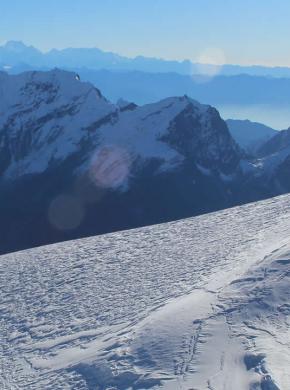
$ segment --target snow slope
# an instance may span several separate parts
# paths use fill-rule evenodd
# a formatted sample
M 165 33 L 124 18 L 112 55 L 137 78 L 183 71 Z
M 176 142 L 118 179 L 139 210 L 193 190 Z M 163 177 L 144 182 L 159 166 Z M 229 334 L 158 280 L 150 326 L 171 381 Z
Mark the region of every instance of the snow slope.
M 220 390 L 273 389 L 288 390 L 290 386 L 289 278 L 290 274 L 290 196 L 287 195 L 202 216 L 165 224 L 42 247 L 0 257 L 0 309 L 1 313 L 0 330 L 0 389 L 159 389 L 209 389 Z

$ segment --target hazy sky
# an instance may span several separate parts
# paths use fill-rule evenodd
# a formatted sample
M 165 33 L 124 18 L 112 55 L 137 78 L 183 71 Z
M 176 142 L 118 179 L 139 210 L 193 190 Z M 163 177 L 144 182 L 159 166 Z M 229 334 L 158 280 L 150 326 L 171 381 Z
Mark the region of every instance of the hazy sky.
M 44 50 L 52 48 L 77 47 L 95 47 L 129 56 L 141 55 L 177 59 L 200 60 L 204 62 L 219 62 L 247 64 L 290 65 L 290 0 L 47 0 L 0 0 L 0 43 L 10 40 L 20 40 Z

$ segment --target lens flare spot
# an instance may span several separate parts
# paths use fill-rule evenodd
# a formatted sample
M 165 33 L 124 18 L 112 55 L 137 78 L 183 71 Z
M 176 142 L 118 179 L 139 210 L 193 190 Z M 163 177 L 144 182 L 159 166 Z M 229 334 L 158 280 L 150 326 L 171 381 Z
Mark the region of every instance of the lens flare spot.
M 63 194 L 56 197 L 51 203 L 48 212 L 48 218 L 51 225 L 55 228 L 63 231 L 68 230 L 72 230 L 78 227 L 83 219 L 84 215 L 84 209 L 80 201 L 76 197 L 69 195 Z
M 216 76 L 221 73 L 223 66 L 226 62 L 225 54 L 222 49 L 216 48 L 207 48 L 201 53 L 198 58 L 197 71 L 197 75 L 201 76 L 203 77 L 197 77 L 197 80 L 201 82 L 205 82 L 209 81 Z M 195 75 L 192 76 L 195 77 Z
M 115 188 L 121 186 L 125 182 L 129 175 L 130 171 L 131 160 L 129 155 L 127 151 L 118 147 L 112 146 L 105 146 L 100 149 L 95 155 L 92 161 L 90 169 L 90 176 L 94 183 L 98 186 L 102 188 Z

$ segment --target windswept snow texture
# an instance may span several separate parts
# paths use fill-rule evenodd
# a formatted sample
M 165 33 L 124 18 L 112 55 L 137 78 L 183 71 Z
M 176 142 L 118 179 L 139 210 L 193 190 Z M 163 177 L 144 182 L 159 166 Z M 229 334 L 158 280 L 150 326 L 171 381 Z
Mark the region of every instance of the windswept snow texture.
M 290 195 L 268 200 L 176 222 L 58 244 L 21 252 L 0 257 L 1 297 L 0 304 L 1 316 L 0 389 L 102 389 L 157 389 L 174 390 L 178 389 L 245 390 L 290 390 L 290 329 L 289 325 L 290 303 Z

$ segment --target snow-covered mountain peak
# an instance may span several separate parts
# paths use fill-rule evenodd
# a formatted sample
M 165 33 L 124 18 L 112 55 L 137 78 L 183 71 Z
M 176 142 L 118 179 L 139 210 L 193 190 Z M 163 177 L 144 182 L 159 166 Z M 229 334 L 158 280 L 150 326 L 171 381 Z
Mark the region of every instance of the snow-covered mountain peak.
M 213 107 L 201 104 L 187 96 L 166 98 L 156 103 L 149 104 L 129 110 L 124 110 L 114 124 L 109 123 L 99 130 L 104 142 L 110 144 L 116 144 L 145 159 L 153 158 L 162 160 L 167 167 L 173 167 L 186 159 L 190 159 L 192 163 L 209 166 L 214 164 L 215 168 L 225 172 L 234 170 L 239 159 L 240 155 L 239 149 L 231 138 L 226 125 L 217 112 Z M 126 108 L 126 103 L 122 103 Z
M 19 104 L 27 105 L 29 103 L 44 101 L 48 104 L 57 98 L 59 105 L 66 100 L 72 99 L 73 100 L 82 95 L 94 94 L 96 98 L 102 98 L 101 93 L 93 86 L 89 83 L 80 82 L 79 76 L 73 72 L 69 72 L 58 69 L 55 69 L 47 72 L 34 71 L 28 72 L 17 75 L 8 76 L 5 72 L 1 72 L 0 79 L 0 95 L 1 93 L 0 107 L 4 107 L 15 106 Z
M 116 106 L 108 102 L 95 87 L 88 83 L 81 82 L 76 73 L 55 69 L 48 72 L 27 72 L 17 75 L 10 76 L 2 72 L 0 76 L 0 138 L 5 145 L 7 158 L 2 163 L 7 171 L 6 174 L 10 177 L 14 177 L 17 170 L 18 176 L 26 173 L 43 172 L 48 166 L 49 162 L 53 159 L 63 159 L 78 148 L 78 143 L 90 131 L 97 127 L 100 120 L 118 111 Z
M 51 160 L 63 160 L 73 153 L 81 150 L 79 145 L 87 144 L 86 149 L 81 149 L 82 159 L 90 159 L 89 154 L 100 148 L 109 146 L 124 148 L 130 155 L 144 159 L 155 158 L 169 167 L 179 163 L 186 158 L 191 158 L 195 162 L 208 167 L 214 161 L 216 168 L 226 172 L 236 169 L 233 161 L 239 160 L 239 152 L 228 132 L 227 127 L 214 108 L 201 104 L 186 96 L 168 98 L 158 102 L 139 107 L 134 104 L 121 100 L 115 105 L 107 101 L 96 88 L 89 83 L 82 82 L 76 73 L 55 69 L 48 72 L 28 72 L 11 76 L 1 72 L 0 77 L 0 134 L 10 154 L 5 162 L 6 176 L 13 177 L 16 171 L 20 175 L 45 171 Z

